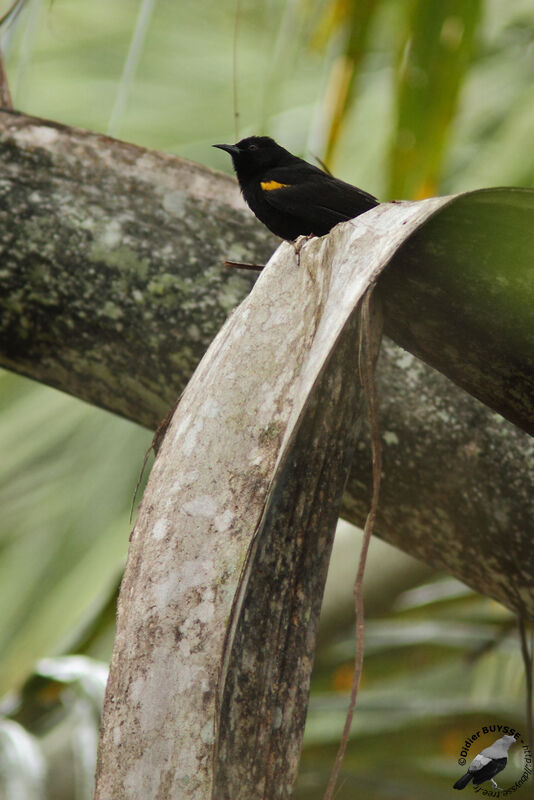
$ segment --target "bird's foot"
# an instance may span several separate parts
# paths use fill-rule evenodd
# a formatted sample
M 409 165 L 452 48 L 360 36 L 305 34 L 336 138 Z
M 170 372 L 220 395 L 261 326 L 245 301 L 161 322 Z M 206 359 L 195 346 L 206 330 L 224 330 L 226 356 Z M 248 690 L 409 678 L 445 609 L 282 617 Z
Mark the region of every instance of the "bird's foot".
M 498 786 L 496 782 L 492 779 L 490 779 L 491 783 L 493 787 L 496 791 L 502 791 L 501 787 Z
M 307 235 L 299 236 L 297 239 L 291 242 L 296 256 L 297 262 L 297 266 L 300 267 L 300 254 L 303 247 L 307 242 L 314 238 L 314 234 L 309 234 Z

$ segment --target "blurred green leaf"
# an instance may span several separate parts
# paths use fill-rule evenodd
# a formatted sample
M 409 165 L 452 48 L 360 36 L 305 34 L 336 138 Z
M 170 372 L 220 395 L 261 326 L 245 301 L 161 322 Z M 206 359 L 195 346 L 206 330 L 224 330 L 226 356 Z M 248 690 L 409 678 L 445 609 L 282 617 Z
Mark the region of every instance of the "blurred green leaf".
M 356 87 L 362 60 L 367 53 L 369 32 L 379 5 L 379 0 L 365 0 L 355 3 L 349 3 L 344 0 L 335 0 L 324 7 L 322 17 L 313 35 L 312 45 L 325 47 L 326 41 L 333 39 L 338 43 L 331 67 L 322 110 L 323 116 L 324 158 L 326 165 L 331 166 L 335 152 L 337 148 L 342 127 L 346 122 L 349 110 L 355 99 Z
M 19 686 L 30 672 L 39 657 L 57 652 L 76 630 L 86 628 L 90 617 L 98 613 L 116 587 L 126 553 L 130 528 L 128 516 L 136 481 L 150 433 L 48 388 L 29 383 L 7 373 L 0 373 L 0 434 L 4 455 L 0 469 L 0 500 L 3 510 L 3 522 L 0 534 L 0 604 L 10 612 L 0 617 L 0 693 Z
M 483 725 L 499 723 L 524 728 L 523 692 L 524 671 L 512 614 L 494 602 L 464 589 L 464 599 L 448 577 L 428 582 L 400 598 L 398 609 L 382 620 L 371 619 L 366 621 L 366 653 L 362 686 L 339 787 L 339 797 L 348 800 L 357 791 L 378 800 L 416 796 L 448 797 L 458 769 L 457 759 L 465 738 Z M 321 800 L 345 718 L 352 668 L 354 637 L 351 629 L 338 643 L 319 655 L 319 668 L 314 674 L 299 781 L 295 797 Z M 518 758 L 513 774 L 521 775 L 522 761 Z M 494 642 L 493 648 L 479 647 L 485 642 Z M 470 623 L 465 622 L 466 601 Z M 389 768 L 383 771 L 385 757 Z
M 481 0 L 444 0 L 440 4 L 429 3 L 425 0 L 414 0 L 401 49 L 401 56 L 397 80 L 397 123 L 391 156 L 389 197 L 419 199 L 437 194 L 442 162 L 452 120 L 456 111 L 458 95 L 472 58 L 476 32 L 482 8 Z

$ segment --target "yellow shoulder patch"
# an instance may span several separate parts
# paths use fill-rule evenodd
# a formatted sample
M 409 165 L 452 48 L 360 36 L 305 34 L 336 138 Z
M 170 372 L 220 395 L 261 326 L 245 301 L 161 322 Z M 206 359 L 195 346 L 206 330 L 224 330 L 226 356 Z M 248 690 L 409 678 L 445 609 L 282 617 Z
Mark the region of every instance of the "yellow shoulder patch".
M 281 183 L 273 180 L 266 182 L 261 182 L 260 185 L 263 190 L 268 191 L 274 190 L 290 186 L 287 184 Z

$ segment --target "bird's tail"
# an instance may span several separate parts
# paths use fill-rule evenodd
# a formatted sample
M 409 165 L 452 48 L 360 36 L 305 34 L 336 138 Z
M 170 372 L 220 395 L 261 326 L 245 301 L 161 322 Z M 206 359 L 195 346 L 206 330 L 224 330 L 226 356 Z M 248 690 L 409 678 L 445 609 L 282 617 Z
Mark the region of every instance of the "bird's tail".
M 472 778 L 472 775 L 468 770 L 461 778 L 457 780 L 453 787 L 455 789 L 461 790 L 469 783 Z

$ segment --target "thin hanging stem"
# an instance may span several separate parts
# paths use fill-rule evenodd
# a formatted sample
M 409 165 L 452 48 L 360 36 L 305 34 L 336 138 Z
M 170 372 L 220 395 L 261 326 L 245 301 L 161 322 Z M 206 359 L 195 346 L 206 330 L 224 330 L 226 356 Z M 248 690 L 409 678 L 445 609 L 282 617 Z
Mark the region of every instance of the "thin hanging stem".
M 238 40 L 240 16 L 240 0 L 236 0 L 236 4 L 234 20 L 233 51 L 233 64 L 232 68 L 233 76 L 233 109 L 234 125 L 235 141 L 239 141 L 239 113 L 238 90 Z
M 118 127 L 123 115 L 131 85 L 136 72 L 143 49 L 150 22 L 157 0 L 142 0 L 137 19 L 134 33 L 118 87 L 113 108 L 109 119 L 107 133 L 116 137 L 118 131 Z
M 4 25 L 11 17 L 15 18 L 23 7 L 25 0 L 15 0 L 8 9 L 0 18 L 0 26 Z
M 373 489 L 369 513 L 365 525 L 361 553 L 354 588 L 354 602 L 356 621 L 355 644 L 355 660 L 350 699 L 342 736 L 328 785 L 323 800 L 333 800 L 335 789 L 348 741 L 360 684 L 363 666 L 364 642 L 364 613 L 363 580 L 370 541 L 374 527 L 378 508 L 381 477 L 382 454 L 377 410 L 378 404 L 374 374 L 375 374 L 370 317 L 370 310 L 372 291 L 368 291 L 363 299 L 360 320 L 360 352 L 359 363 L 362 388 L 366 397 L 371 438 Z
M 519 614 L 517 619 L 521 650 L 522 654 L 525 672 L 526 700 L 525 698 L 526 735 L 529 748 L 532 752 L 533 744 L 533 722 L 532 718 L 533 712 L 533 669 L 532 640 L 530 643 L 530 649 L 527 637 L 527 633 L 524 615 Z
M 41 8 L 41 0 L 31 0 L 26 4 L 25 2 L 11 8 L 9 13 L 13 10 L 14 14 L 11 20 L 14 21 L 22 8 L 27 7 L 26 21 L 20 47 L 16 74 L 11 89 L 12 96 L 17 103 L 24 77 L 28 70 L 30 65 L 36 36 L 38 31 L 38 21 Z

